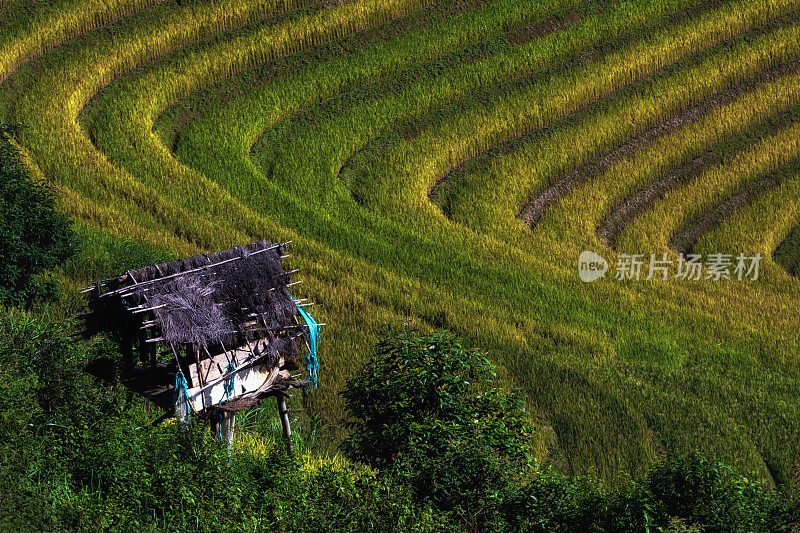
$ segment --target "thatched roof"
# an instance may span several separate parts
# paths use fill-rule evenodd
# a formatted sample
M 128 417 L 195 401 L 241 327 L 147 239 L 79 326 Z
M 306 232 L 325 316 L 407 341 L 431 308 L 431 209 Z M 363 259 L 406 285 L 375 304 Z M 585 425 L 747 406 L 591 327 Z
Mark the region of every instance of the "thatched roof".
M 102 331 L 116 332 L 125 335 L 136 334 L 132 329 L 152 328 L 158 333 L 147 342 L 160 341 L 175 345 L 194 345 L 199 346 L 220 345 L 233 347 L 258 338 L 275 338 L 278 331 L 296 329 L 298 334 L 307 333 L 305 326 L 297 325 L 297 305 L 288 292 L 292 272 L 282 271 L 282 259 L 287 245 L 260 241 L 247 245 L 131 270 L 121 276 L 100 281 L 90 291 L 90 312 L 85 319 L 85 332 L 90 335 Z M 283 343 L 275 343 L 277 348 Z

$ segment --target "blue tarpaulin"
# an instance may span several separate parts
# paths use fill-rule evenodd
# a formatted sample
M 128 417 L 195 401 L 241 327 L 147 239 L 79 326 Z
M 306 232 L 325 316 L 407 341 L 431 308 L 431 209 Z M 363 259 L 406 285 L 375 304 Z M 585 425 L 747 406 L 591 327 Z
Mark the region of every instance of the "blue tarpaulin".
M 309 344 L 309 353 L 306 358 L 306 366 L 313 389 L 317 387 L 319 366 L 317 355 L 317 345 L 320 340 L 320 331 L 319 326 L 310 314 L 302 307 L 297 308 L 309 328 L 310 333 Z

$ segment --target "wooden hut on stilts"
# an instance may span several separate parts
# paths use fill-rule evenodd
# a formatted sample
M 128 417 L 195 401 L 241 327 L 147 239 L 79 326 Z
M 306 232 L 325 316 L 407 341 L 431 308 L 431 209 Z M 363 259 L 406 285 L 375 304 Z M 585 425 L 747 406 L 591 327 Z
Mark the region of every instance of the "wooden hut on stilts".
M 88 336 L 105 331 L 119 340 L 123 356 L 122 382 L 125 386 L 149 399 L 184 422 L 191 412 L 200 413 L 221 435 L 228 446 L 232 446 L 236 413 L 270 397 L 276 398 L 284 433 L 291 452 L 291 432 L 285 399 L 290 389 L 316 384 L 319 326 L 304 308 L 307 304 L 292 297 L 289 292 L 295 270 L 284 271 L 283 265 L 288 243 L 261 242 L 131 270 L 120 276 L 99 281 L 84 290 L 89 299 L 89 311 L 84 317 L 84 333 Z M 305 359 L 308 378 L 300 374 L 299 356 L 302 348 L 308 351 Z

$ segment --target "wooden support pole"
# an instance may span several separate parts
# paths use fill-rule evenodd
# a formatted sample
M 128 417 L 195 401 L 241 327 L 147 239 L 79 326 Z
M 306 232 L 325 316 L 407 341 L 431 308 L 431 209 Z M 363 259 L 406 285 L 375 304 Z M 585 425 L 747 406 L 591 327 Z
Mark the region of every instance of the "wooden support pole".
M 204 390 L 205 386 L 205 382 L 203 378 L 202 371 L 202 365 L 200 364 L 199 347 L 196 345 L 192 345 L 191 350 L 194 360 L 196 371 L 198 378 L 199 384 Z M 204 413 L 206 412 L 207 407 L 205 399 L 205 394 L 201 392 L 201 400 Z
M 287 450 L 290 456 L 293 455 L 293 446 L 291 436 L 291 429 L 288 410 L 286 404 L 285 398 L 281 393 L 276 396 L 277 405 L 287 446 Z
M 220 431 L 223 441 L 226 443 L 229 454 L 232 450 L 234 436 L 236 417 L 236 412 L 228 412 L 223 414 Z
M 226 358 L 227 358 L 227 354 L 230 353 L 233 361 L 233 364 L 237 366 L 239 365 L 239 363 L 236 357 L 236 353 L 235 349 L 229 352 L 224 344 L 223 343 L 221 339 L 219 340 L 220 344 L 226 354 Z
M 135 364 L 133 352 L 133 340 L 130 335 L 125 332 L 123 335 L 120 346 L 123 359 L 123 371 L 124 375 L 130 375 L 133 371 Z
M 149 360 L 151 369 L 155 369 L 157 366 L 157 355 L 156 344 L 151 344 L 147 345 L 148 350 Z

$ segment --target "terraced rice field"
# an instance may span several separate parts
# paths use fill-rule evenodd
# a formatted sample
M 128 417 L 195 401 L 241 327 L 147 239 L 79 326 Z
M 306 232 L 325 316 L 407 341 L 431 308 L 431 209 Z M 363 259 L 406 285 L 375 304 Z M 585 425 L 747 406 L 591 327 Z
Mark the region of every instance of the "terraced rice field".
M 800 437 L 800 282 L 800 202 L 800 0 L 638 0 L 634 2 L 559 0 L 169 0 L 3 0 L 0 8 L 0 121 L 25 124 L 17 140 L 34 173 L 56 186 L 62 207 L 74 217 L 89 250 L 113 249 L 114 241 L 133 240 L 167 258 L 264 239 L 292 241 L 291 266 L 302 269 L 296 295 L 316 301 L 315 318 L 328 324 L 321 349 L 321 387 L 311 395 L 312 409 L 329 444 L 341 435 L 338 388 L 367 356 L 384 322 L 450 329 L 489 354 L 503 369 L 497 380 L 524 390 L 540 430 L 541 456 L 570 472 L 594 472 L 606 478 L 639 473 L 666 451 L 699 450 L 767 483 L 782 483 L 797 468 Z M 733 254 L 762 255 L 758 279 L 683 280 L 677 276 L 678 254 Z M 601 254 L 612 266 L 604 278 L 585 284 L 578 275 L 578 257 L 585 249 Z M 634 253 L 644 255 L 643 279 L 615 279 L 615 266 Z M 671 262 L 670 270 L 645 281 L 650 253 Z M 69 271 L 75 286 L 101 274 L 83 262 Z

